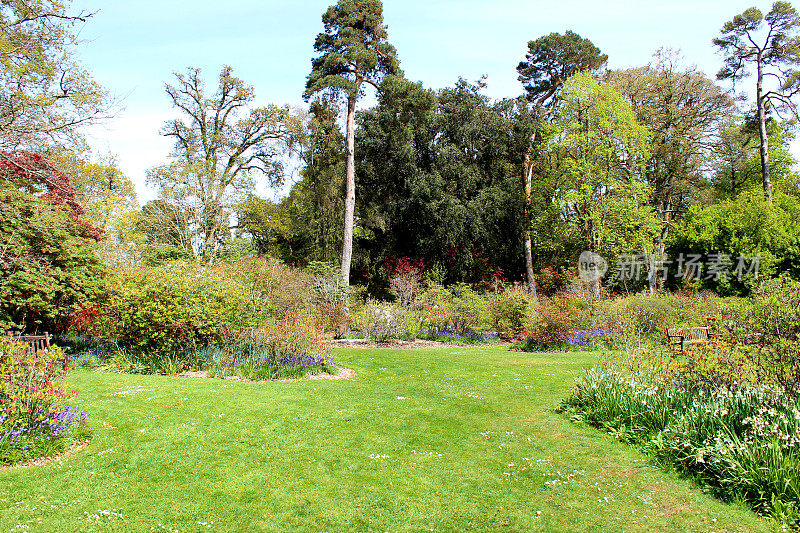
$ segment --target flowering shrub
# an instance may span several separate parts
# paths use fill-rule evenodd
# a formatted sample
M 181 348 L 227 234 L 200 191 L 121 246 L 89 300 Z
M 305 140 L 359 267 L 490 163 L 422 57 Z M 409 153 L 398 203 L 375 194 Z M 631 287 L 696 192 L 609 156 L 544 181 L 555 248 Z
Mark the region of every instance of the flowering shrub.
M 558 293 L 566 289 L 570 282 L 574 277 L 572 273 L 564 269 L 557 269 L 550 267 L 546 267 L 537 273 L 535 278 L 539 295 L 550 296 L 554 296 Z
M 386 342 L 390 340 L 413 340 L 418 330 L 418 324 L 410 311 L 402 307 L 390 304 L 383 304 L 375 302 L 371 302 L 365 306 L 362 326 L 365 336 L 375 342 Z
M 311 310 L 315 320 L 320 326 L 322 330 L 331 334 L 336 338 L 341 338 L 348 332 L 351 324 L 351 317 L 347 306 L 342 304 L 316 303 Z
M 594 328 L 590 329 L 573 330 L 563 335 L 554 335 L 544 337 L 533 335 L 528 331 L 522 339 L 513 345 L 512 349 L 531 352 L 536 351 L 558 350 L 567 351 L 588 351 L 615 350 L 620 348 L 621 342 L 619 333 L 609 328 Z
M 396 299 L 399 304 L 403 306 L 410 306 L 415 300 L 422 290 L 422 275 L 426 268 L 426 265 L 423 259 L 414 260 L 404 257 L 396 260 L 387 262 L 387 271 L 390 287 L 390 292 Z
M 447 288 L 440 285 L 432 284 L 417 300 L 415 307 L 415 314 L 422 330 L 429 332 L 440 331 L 448 331 L 462 336 L 483 331 L 489 329 L 489 302 L 486 296 L 475 291 L 465 284 L 457 284 Z
M 47 351 L 32 352 L 25 343 L 17 343 L 5 338 L 0 338 L 0 464 L 8 464 L 35 457 L 56 453 L 62 449 L 68 437 L 83 438 L 89 435 L 86 415 L 63 405 L 65 400 L 74 396 L 74 392 L 65 391 L 62 384 L 71 360 L 60 347 L 53 346 Z
M 285 377 L 298 377 L 308 373 L 329 372 L 333 369 L 333 361 L 329 347 L 325 341 L 322 329 L 311 316 L 302 314 L 291 314 L 283 320 L 264 326 L 242 331 L 235 339 L 230 336 L 224 348 L 212 350 L 209 374 L 215 376 L 237 375 L 244 378 L 258 380 Z
M 340 338 L 347 333 L 351 325 L 351 319 L 349 309 L 349 301 L 352 294 L 351 288 L 344 281 L 338 268 L 328 263 L 312 262 L 309 266 L 309 270 L 314 276 L 311 291 L 312 300 L 311 311 L 317 322 L 325 332 L 331 333 L 335 338 Z
M 519 338 L 523 332 L 531 314 L 531 303 L 528 296 L 516 290 L 506 290 L 499 294 L 490 302 L 489 307 L 492 323 L 494 328 L 502 338 L 508 339 Z
M 585 322 L 586 304 L 584 300 L 572 297 L 557 297 L 549 299 L 541 299 L 535 308 L 530 319 L 526 322 L 526 326 L 514 348 L 523 351 L 586 349 L 610 348 L 614 343 L 614 334 L 610 328 L 606 327 L 597 328 L 577 329 L 578 325 Z
M 684 352 L 671 351 L 663 360 L 663 372 L 666 377 L 676 384 L 710 391 L 720 387 L 729 387 L 744 384 L 756 385 L 765 382 L 749 348 L 731 343 L 712 334 L 710 341 L 706 344 L 689 345 Z

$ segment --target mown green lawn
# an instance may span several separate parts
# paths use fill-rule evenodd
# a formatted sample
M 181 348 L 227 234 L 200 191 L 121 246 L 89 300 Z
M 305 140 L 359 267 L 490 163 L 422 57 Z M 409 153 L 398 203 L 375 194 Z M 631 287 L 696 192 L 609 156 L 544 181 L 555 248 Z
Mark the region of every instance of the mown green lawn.
M 78 406 L 90 413 L 95 436 L 87 448 L 57 464 L 0 470 L 0 531 L 365 531 L 762 531 L 770 528 L 742 506 L 722 504 L 687 482 L 653 467 L 646 457 L 597 430 L 572 423 L 552 410 L 568 392 L 574 375 L 595 361 L 591 354 L 523 354 L 499 348 L 444 348 L 427 350 L 337 350 L 336 361 L 358 372 L 355 380 L 314 380 L 252 384 L 215 380 L 73 372 L 68 384 L 79 391 Z

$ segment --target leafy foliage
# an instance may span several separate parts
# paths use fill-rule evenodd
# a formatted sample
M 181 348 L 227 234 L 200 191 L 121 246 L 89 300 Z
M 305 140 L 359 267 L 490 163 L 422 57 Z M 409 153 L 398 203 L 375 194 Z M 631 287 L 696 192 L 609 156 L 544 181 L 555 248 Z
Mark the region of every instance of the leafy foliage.
M 557 161 L 557 171 L 561 176 L 561 214 L 584 248 L 600 253 L 612 265 L 620 252 L 651 249 L 657 230 L 656 219 L 647 199 L 651 191 L 642 174 L 643 167 L 649 157 L 650 132 L 638 123 L 630 106 L 610 85 L 596 81 L 588 74 L 577 74 L 565 83 L 561 94 L 562 102 L 553 121 L 554 132 L 546 148 Z
M 45 144 L 72 143 L 79 139 L 81 126 L 96 122 L 104 116 L 108 107 L 107 97 L 102 89 L 76 60 L 72 51 L 77 43 L 78 28 L 91 16 L 85 12 L 70 13 L 69 3 L 53 0 L 21 1 L 17 0 L 0 3 L 0 95 L 0 150 L 41 149 Z
M 55 331 L 63 326 L 71 311 L 97 297 L 102 291 L 103 268 L 93 251 L 92 244 L 102 233 L 83 218 L 84 212 L 67 177 L 40 155 L 23 152 L 12 154 L 0 151 L 0 273 L 4 281 L 0 288 L 0 329 L 44 330 Z
M 525 330 L 530 318 L 532 310 L 531 306 L 531 302 L 528 296 L 516 290 L 506 290 L 495 297 L 491 302 L 489 306 L 489 310 L 491 315 L 491 321 L 494 328 L 501 337 L 505 339 L 512 339 L 519 338 Z
M 526 134 L 517 127 L 518 101 L 492 103 L 481 92 L 481 87 L 461 80 L 455 87 L 443 89 L 435 95 L 418 87 L 406 92 L 386 94 L 379 106 L 359 115 L 359 184 L 363 193 L 358 204 L 359 220 L 364 232 L 358 240 L 364 255 L 355 257 L 354 275 L 373 286 L 387 283 L 386 261 L 399 256 L 424 260 L 427 265 L 439 265 L 446 271 L 444 282 L 492 282 L 499 267 L 512 276 L 522 271 L 522 259 L 518 251 L 522 244 L 522 196 L 516 185 Z
M 795 119 L 799 116 L 793 99 L 800 91 L 800 35 L 800 16 L 789 2 L 776 1 L 769 12 L 765 15 L 755 7 L 746 10 L 725 23 L 718 38 L 713 41 L 724 55 L 725 64 L 716 77 L 722 80 L 731 80 L 733 84 L 750 74 L 749 70 L 753 66 L 756 73 L 756 83 L 754 101 L 757 112 L 758 131 L 760 143 L 760 159 L 763 188 L 766 201 L 772 204 L 773 188 L 769 158 L 769 139 L 766 125 L 768 107 L 781 114 L 788 111 Z
M 211 269 L 188 263 L 167 263 L 156 267 L 121 273 L 116 277 L 101 319 L 107 335 L 123 346 L 139 351 L 167 354 L 186 346 L 203 346 L 218 343 L 227 330 L 242 327 L 253 317 L 251 302 L 247 301 L 241 286 Z
M 599 70 L 606 62 L 609 57 L 603 53 L 590 41 L 569 30 L 563 34 L 553 33 L 529 42 L 525 61 L 519 63 L 517 70 L 528 97 L 539 106 L 552 105 L 555 101 L 554 97 L 562 84 L 576 73 Z
M 252 191 L 254 175 L 266 175 L 274 185 L 282 179 L 282 165 L 279 158 L 290 138 L 288 108 L 271 105 L 246 110 L 255 99 L 254 90 L 234 75 L 231 67 L 225 66 L 218 75 L 218 87 L 213 94 L 207 96 L 200 70 L 192 67 L 184 74 L 176 74 L 176 85 L 165 85 L 166 92 L 175 107 L 181 110 L 185 117 L 167 122 L 162 129 L 162 134 L 173 139 L 175 143 L 169 163 L 149 170 L 148 180 L 160 188 L 160 199 L 182 214 L 183 229 L 191 238 L 182 238 L 204 258 L 215 257 L 221 244 L 230 238 L 230 211 L 238 198 Z
M 729 272 L 716 277 L 705 274 L 698 281 L 701 287 L 712 289 L 724 294 L 744 295 L 748 293 L 753 280 L 752 275 L 739 280 L 735 272 L 740 256 L 760 256 L 759 277 L 768 278 L 783 272 L 795 277 L 800 276 L 797 266 L 800 255 L 800 230 L 795 222 L 800 214 L 800 202 L 797 198 L 777 192 L 774 197 L 774 204 L 770 207 L 757 191 L 750 190 L 742 193 L 737 197 L 709 207 L 695 206 L 691 208 L 668 242 L 668 248 L 674 258 L 682 254 L 725 254 L 729 259 L 730 265 Z
M 312 60 L 312 70 L 307 79 L 305 97 L 327 90 L 335 94 L 344 93 L 348 100 L 356 101 L 364 81 L 377 86 L 384 75 L 391 74 L 400 74 L 395 48 L 385 40 L 388 36 L 383 20 L 383 8 L 381 0 L 339 0 L 336 4 L 328 8 L 322 18 L 325 30 L 317 36 L 313 48 L 320 55 Z

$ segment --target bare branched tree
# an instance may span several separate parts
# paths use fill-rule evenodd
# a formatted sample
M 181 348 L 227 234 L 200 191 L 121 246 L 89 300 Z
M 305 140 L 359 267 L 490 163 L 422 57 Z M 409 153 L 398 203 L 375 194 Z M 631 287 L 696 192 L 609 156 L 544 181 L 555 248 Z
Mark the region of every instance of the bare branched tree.
M 794 99 L 800 92 L 800 20 L 800 16 L 789 2 L 777 1 L 766 15 L 756 8 L 750 8 L 723 25 L 720 36 L 712 41 L 724 55 L 724 66 L 717 75 L 718 79 L 732 81 L 735 91 L 737 82 L 751 74 L 751 68 L 755 69 L 755 103 L 758 117 L 763 188 L 766 201 L 772 203 L 772 184 L 769 165 L 769 145 L 766 122 L 767 113 L 770 108 L 783 117 L 800 118 Z
M 185 214 L 192 236 L 192 247 L 200 257 L 211 259 L 230 232 L 231 207 L 253 190 L 255 176 L 266 176 L 271 185 L 279 185 L 283 176 L 282 156 L 292 140 L 286 120 L 290 117 L 289 108 L 271 105 L 251 109 L 255 91 L 233 75 L 231 67 L 226 66 L 220 72 L 218 89 L 210 96 L 206 95 L 200 69 L 190 68 L 185 74 L 175 73 L 177 84 L 165 84 L 166 93 L 183 116 L 165 124 L 160 133 L 173 139 L 175 143 L 169 163 L 149 170 L 148 180 L 160 188 L 162 199 Z
M 38 149 L 43 145 L 73 143 L 78 137 L 80 127 L 88 125 L 107 117 L 114 106 L 105 92 L 78 63 L 72 55 L 77 43 L 77 28 L 91 17 L 91 12 L 68 13 L 65 3 L 54 0 L 10 0 L 0 2 L 0 149 L 12 151 L 18 149 Z

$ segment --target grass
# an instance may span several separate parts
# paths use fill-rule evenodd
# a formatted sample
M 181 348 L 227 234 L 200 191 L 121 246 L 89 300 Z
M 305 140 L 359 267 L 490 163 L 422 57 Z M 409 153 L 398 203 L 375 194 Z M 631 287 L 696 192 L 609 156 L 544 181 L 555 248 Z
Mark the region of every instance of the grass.
M 86 449 L 60 462 L 37 467 L 0 470 L 0 530 L 9 531 L 397 531 L 769 531 L 767 525 L 741 505 L 722 504 L 687 482 L 654 467 L 643 454 L 599 431 L 570 421 L 553 410 L 568 393 L 574 376 L 595 362 L 593 354 L 529 354 L 490 347 L 419 350 L 341 350 L 334 353 L 337 362 L 357 371 L 356 380 L 253 383 L 132 375 L 108 375 L 76 370 L 67 384 L 80 392 L 76 406 L 90 413 L 96 435 Z

